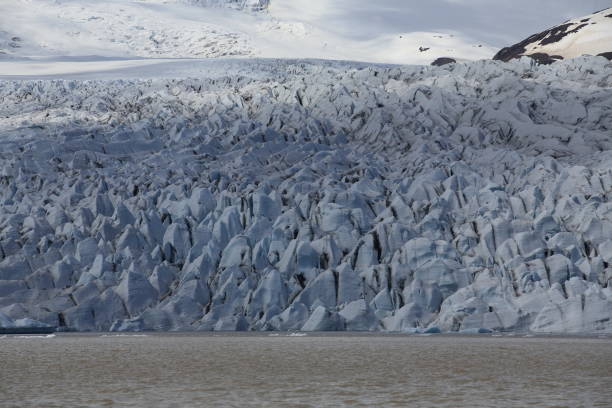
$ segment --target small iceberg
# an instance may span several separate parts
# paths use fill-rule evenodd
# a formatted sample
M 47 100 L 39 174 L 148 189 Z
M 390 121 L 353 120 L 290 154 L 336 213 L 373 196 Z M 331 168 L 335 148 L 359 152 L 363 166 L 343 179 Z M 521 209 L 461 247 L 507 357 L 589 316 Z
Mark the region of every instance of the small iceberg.
M 434 327 L 430 327 L 425 330 L 424 330 L 423 334 L 440 334 L 441 332 L 440 328 L 433 326 Z
M 459 333 L 461 334 L 489 334 L 493 333 L 493 331 L 489 329 L 485 328 L 471 328 L 469 329 L 460 330 Z
M 112 334 L 108 335 L 104 334 L 106 335 L 101 335 L 100 337 L 140 337 L 148 337 L 148 335 L 144 334 Z
M 54 338 L 57 336 L 54 334 L 49 334 L 47 335 L 22 335 L 14 336 L 14 338 L 23 339 L 43 339 Z
M 51 334 L 56 331 L 56 327 L 54 327 L 36 320 L 25 318 L 14 320 L 7 316 L 6 314 L 0 313 L 0 334 L 6 335 L 9 334 L 30 335 L 45 334 Z

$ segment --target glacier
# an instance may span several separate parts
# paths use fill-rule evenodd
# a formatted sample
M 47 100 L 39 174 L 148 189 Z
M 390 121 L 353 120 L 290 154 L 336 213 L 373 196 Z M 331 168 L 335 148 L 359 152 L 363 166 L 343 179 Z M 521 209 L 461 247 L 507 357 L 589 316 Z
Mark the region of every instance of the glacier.
M 511 62 L 481 61 L 451 64 L 440 67 L 351 64 L 310 60 L 230 60 L 213 62 L 224 67 L 194 78 L 78 80 L 3 80 L 0 84 L 0 324 L 9 327 L 27 322 L 83 331 L 216 330 L 459 332 L 612 333 L 612 63 L 603 57 L 581 57 L 545 66 L 525 57 Z

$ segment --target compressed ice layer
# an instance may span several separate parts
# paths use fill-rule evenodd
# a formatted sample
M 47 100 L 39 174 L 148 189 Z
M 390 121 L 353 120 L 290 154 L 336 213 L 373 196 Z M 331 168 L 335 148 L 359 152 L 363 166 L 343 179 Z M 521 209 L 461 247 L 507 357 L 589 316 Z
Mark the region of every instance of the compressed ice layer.
M 132 81 L 10 81 L 1 83 L 0 130 L 0 322 L 7 326 L 22 318 L 83 330 L 371 330 L 418 332 L 459 331 L 470 333 L 503 330 L 568 333 L 612 332 L 612 205 L 609 200 L 612 189 L 612 65 L 605 58 L 582 58 L 541 67 L 526 59 L 510 63 L 487 61 L 438 67 L 356 67 L 316 62 L 245 62 L 222 78 Z

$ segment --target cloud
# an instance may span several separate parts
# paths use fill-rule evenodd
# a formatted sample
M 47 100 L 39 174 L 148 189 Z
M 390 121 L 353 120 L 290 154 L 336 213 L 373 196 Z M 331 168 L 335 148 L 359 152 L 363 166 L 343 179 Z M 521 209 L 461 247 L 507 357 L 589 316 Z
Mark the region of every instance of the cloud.
M 340 34 L 362 39 L 392 33 L 439 30 L 444 31 L 455 31 L 497 46 L 503 46 L 523 39 L 527 36 L 558 24 L 567 19 L 588 14 L 611 6 L 610 0 L 425 0 L 284 0 L 294 2 L 303 2 L 309 8 L 316 11 L 318 24 L 323 24 Z

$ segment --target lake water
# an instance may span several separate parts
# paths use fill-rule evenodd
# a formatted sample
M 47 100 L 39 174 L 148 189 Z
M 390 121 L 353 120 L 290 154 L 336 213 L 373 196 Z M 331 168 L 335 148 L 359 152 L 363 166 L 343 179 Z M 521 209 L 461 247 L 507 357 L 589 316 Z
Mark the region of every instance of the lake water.
M 322 335 L 290 336 L 286 334 L 229 334 L 225 335 L 151 334 L 136 336 L 59 334 L 54 337 L 29 337 L 7 336 L 0 339 L 0 407 L 74 407 L 79 406 L 112 407 L 330 407 L 334 406 L 367 407 L 378 406 L 419 407 L 612 407 L 612 338 L 576 338 L 371 335 Z

